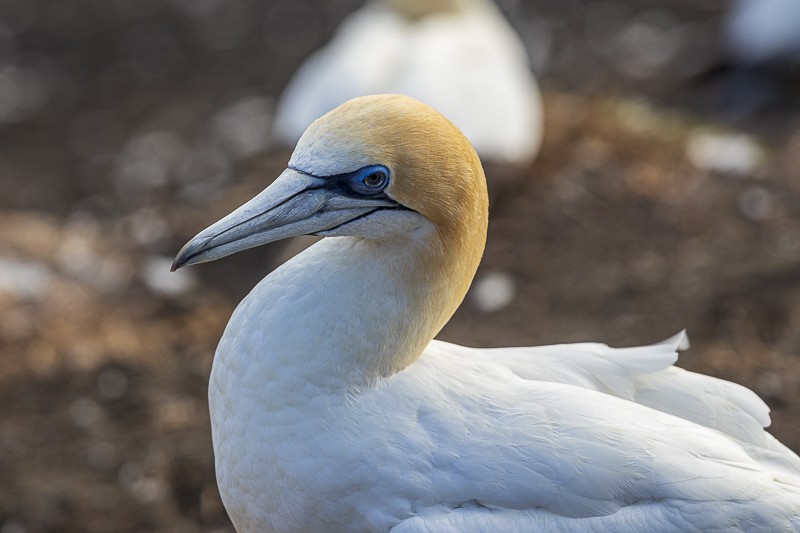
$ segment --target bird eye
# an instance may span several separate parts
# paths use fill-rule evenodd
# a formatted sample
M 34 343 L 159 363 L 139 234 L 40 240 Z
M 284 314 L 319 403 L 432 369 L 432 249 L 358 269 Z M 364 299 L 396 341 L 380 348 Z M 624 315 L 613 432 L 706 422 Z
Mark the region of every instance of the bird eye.
M 374 172 L 367 175 L 363 180 L 364 185 L 370 188 L 378 188 L 382 186 L 386 181 L 386 177 L 385 173 L 381 172 Z
M 389 180 L 389 172 L 385 167 L 376 165 L 364 168 L 356 172 L 351 179 L 351 186 L 355 192 L 367 195 L 375 194 L 381 192 L 388 186 Z

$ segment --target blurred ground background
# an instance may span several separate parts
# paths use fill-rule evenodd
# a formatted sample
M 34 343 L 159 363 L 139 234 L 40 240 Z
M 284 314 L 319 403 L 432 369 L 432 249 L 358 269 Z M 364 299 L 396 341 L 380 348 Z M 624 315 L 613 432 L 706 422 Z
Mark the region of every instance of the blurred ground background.
M 299 62 L 327 40 L 341 18 L 361 4 L 358 0 L 317 1 L 207 0 L 0 0 L 0 481 L 0 533 L 55 531 L 231 531 L 215 487 L 206 400 L 206 383 L 214 348 L 232 309 L 257 280 L 309 241 L 272 245 L 169 275 L 170 259 L 187 239 L 259 191 L 284 168 L 289 150 L 270 145 L 269 125 L 275 99 Z M 594 340 L 616 345 L 654 342 L 687 327 L 694 345 L 679 365 L 742 383 L 756 390 L 772 407 L 774 435 L 800 451 L 800 89 L 796 70 L 769 70 L 747 82 L 719 66 L 726 60 L 718 38 L 725 1 L 503 1 L 499 4 L 526 41 L 544 93 L 547 117 L 546 142 L 540 158 L 527 169 L 486 169 L 495 180 L 489 243 L 475 288 L 440 338 L 481 347 Z

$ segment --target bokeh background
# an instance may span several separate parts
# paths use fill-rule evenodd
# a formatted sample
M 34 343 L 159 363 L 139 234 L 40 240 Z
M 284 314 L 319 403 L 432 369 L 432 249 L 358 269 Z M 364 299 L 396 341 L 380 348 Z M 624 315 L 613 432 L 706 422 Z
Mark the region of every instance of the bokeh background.
M 261 277 L 311 241 L 279 243 L 171 274 L 170 259 L 187 239 L 262 189 L 283 169 L 290 151 L 271 142 L 270 122 L 277 96 L 301 61 L 327 41 L 342 18 L 362 4 L 360 0 L 0 0 L 0 533 L 96 531 L 232 531 L 215 487 L 205 389 L 214 349 L 233 307 Z M 440 338 L 479 347 L 594 340 L 616 345 L 655 342 L 687 327 L 694 346 L 680 358 L 681 366 L 745 384 L 759 393 L 772 408 L 774 434 L 797 452 L 800 446 L 800 84 L 796 67 L 782 65 L 746 71 L 732 67 L 719 37 L 727 1 L 653 0 L 502 0 L 498 4 L 524 40 L 545 96 L 546 143 L 536 163 L 520 168 L 486 168 L 492 185 L 492 217 L 486 256 L 472 292 Z

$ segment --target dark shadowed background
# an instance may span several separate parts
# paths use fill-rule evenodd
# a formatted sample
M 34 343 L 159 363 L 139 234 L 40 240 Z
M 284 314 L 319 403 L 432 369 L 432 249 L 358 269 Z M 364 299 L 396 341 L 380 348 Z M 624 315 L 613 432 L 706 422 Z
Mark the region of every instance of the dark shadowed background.
M 343 17 L 362 3 L 357 0 L 72 0 L 0 0 L 0 533 L 106 531 L 231 531 L 215 486 L 205 389 L 214 349 L 233 307 L 262 276 L 310 241 L 279 243 L 169 275 L 170 260 L 187 239 L 262 189 L 284 168 L 290 151 L 271 142 L 270 121 L 277 96 L 299 63 L 327 40 Z M 523 345 L 592 340 L 618 345 L 655 342 L 687 327 L 694 346 L 679 361 L 683 367 L 743 383 L 758 392 L 772 408 L 774 434 L 794 450 L 800 450 L 800 80 L 793 68 L 769 68 L 745 74 L 727 66 L 718 31 L 727 2 L 678 0 L 532 1 L 502 0 L 499 5 L 525 40 L 544 93 L 547 120 L 544 149 L 533 166 L 515 169 L 487 167 L 493 200 L 488 246 L 476 287 L 439 338 L 477 346 Z

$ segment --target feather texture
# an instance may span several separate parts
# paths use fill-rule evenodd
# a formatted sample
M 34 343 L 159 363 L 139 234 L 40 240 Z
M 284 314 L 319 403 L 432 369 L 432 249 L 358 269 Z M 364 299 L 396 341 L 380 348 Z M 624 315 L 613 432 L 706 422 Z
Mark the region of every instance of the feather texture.
M 678 350 L 689 346 L 684 333 L 652 346 L 615 349 L 594 342 L 527 348 L 474 349 L 432 340 L 463 299 L 483 251 L 488 216 L 484 175 L 475 152 L 452 124 L 427 106 L 404 96 L 382 95 L 355 99 L 317 120 L 302 137 L 285 173 L 252 201 L 199 234 L 180 251 L 175 267 L 216 258 L 254 245 L 304 232 L 328 236 L 267 275 L 236 309 L 218 346 L 208 388 L 218 484 L 225 507 L 239 532 L 377 531 L 412 532 L 528 531 L 633 532 L 714 531 L 797 532 L 800 521 L 800 459 L 763 430 L 769 422 L 768 408 L 755 394 L 741 386 L 674 367 Z M 390 183 L 377 195 L 363 197 L 342 188 L 336 176 L 378 163 L 390 173 Z

